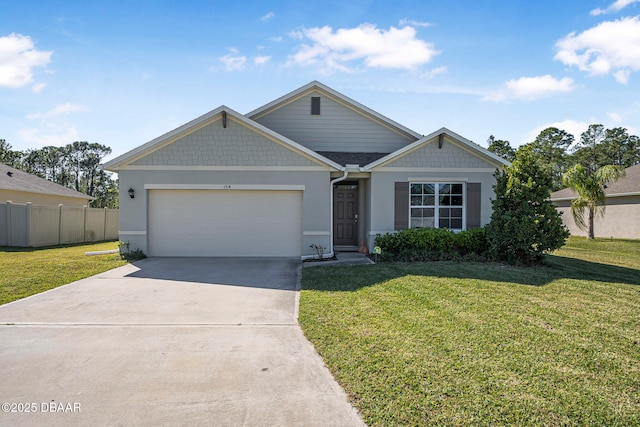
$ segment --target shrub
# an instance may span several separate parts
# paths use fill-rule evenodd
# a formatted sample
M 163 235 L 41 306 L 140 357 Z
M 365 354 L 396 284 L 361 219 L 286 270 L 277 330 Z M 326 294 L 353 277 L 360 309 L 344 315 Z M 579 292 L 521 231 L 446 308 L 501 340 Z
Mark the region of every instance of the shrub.
M 459 260 L 461 256 L 471 256 L 475 259 L 479 259 L 485 256 L 488 251 L 488 245 L 484 229 L 475 229 L 461 232 L 457 234 L 447 229 L 409 229 L 399 231 L 395 234 L 377 235 L 375 241 L 376 246 L 382 249 L 381 260 L 386 261 L 417 261 L 440 260 Z
M 473 254 L 479 256 L 486 256 L 489 251 L 489 246 L 486 231 L 484 228 L 476 228 L 463 231 L 455 235 L 455 246 L 462 255 Z
M 529 149 L 518 150 L 516 159 L 510 167 L 503 171 L 495 171 L 496 183 L 494 187 L 496 199 L 492 201 L 493 211 L 490 223 L 487 227 L 487 237 L 491 254 L 495 259 L 507 261 L 512 264 L 520 264 L 529 265 L 539 263 L 542 259 L 544 253 L 562 247 L 569 233 L 554 205 L 548 200 L 552 183 L 551 177 L 535 159 Z

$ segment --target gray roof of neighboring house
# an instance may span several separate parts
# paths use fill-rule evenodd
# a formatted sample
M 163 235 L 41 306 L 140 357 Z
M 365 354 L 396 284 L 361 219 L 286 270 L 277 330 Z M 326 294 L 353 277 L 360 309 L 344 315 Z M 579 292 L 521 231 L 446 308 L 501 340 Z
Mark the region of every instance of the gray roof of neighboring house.
M 63 186 L 39 177 L 0 163 L 0 189 L 60 196 L 78 198 L 88 200 L 93 200 L 94 198 L 85 194 Z
M 640 164 L 625 169 L 626 173 L 625 177 L 609 185 L 605 190 L 606 196 L 634 194 L 635 193 L 640 194 Z M 550 198 L 552 200 L 566 200 L 576 198 L 576 193 L 573 189 L 565 188 L 564 189 L 551 193 Z
M 362 166 L 367 165 L 389 154 L 390 153 L 352 152 L 342 152 L 322 151 L 318 151 L 317 153 L 343 166 L 350 164 L 356 164 Z

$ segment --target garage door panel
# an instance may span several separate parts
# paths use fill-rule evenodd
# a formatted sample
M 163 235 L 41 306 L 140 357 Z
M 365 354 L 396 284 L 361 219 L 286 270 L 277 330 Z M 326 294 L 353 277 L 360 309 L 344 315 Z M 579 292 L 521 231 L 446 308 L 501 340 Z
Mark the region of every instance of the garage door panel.
M 149 251 L 151 256 L 297 256 L 301 255 L 302 233 L 302 191 L 240 191 L 218 190 L 149 190 Z

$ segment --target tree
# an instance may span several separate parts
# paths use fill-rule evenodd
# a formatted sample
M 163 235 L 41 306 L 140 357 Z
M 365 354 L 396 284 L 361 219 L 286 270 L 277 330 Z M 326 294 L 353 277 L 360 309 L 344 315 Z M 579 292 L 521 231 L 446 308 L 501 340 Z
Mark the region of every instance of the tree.
M 605 164 L 611 164 L 615 166 L 620 166 L 626 168 L 634 165 L 640 163 L 640 142 L 638 137 L 634 135 L 629 135 L 626 128 L 617 127 L 619 128 L 607 129 L 605 132 L 605 137 L 602 143 L 602 148 L 603 156 L 606 160 Z
M 488 150 L 496 154 L 509 161 L 513 161 L 515 157 L 515 149 L 511 147 L 509 141 L 503 140 L 496 140 L 494 136 L 491 134 L 487 141 L 488 146 Z
M 562 188 L 562 175 L 567 167 L 567 149 L 573 144 L 575 139 L 573 135 L 563 130 L 554 127 L 550 127 L 540 132 L 534 141 L 519 148 L 519 149 L 526 149 L 530 150 L 532 155 L 539 161 L 551 176 L 552 180 L 552 191 Z
M 574 190 L 579 195 L 571 202 L 571 212 L 575 222 L 579 228 L 588 232 L 588 239 L 594 239 L 594 221 L 596 216 L 604 216 L 604 212 L 606 199 L 605 189 L 607 185 L 625 176 L 625 170 L 620 166 L 606 165 L 592 172 L 587 168 L 579 164 L 573 167 L 566 172 L 563 177 L 563 181 L 566 186 Z M 585 222 L 585 210 L 587 214 L 587 219 Z
M 490 222 L 487 227 L 487 237 L 493 258 L 511 263 L 529 265 L 540 262 L 544 253 L 562 247 L 569 233 L 563 224 L 560 215 L 549 199 L 552 180 L 547 171 L 540 162 L 533 149 L 530 147 L 519 149 L 511 166 L 495 173 L 496 182 L 494 189 L 496 198 L 492 201 L 493 211 Z
M 7 143 L 5 139 L 0 139 L 0 162 L 12 167 L 17 167 L 22 153 L 18 151 L 13 151 L 11 144 Z
M 112 179 L 110 173 L 101 169 L 96 172 L 96 176 L 94 178 L 94 188 L 92 196 L 96 198 L 91 203 L 91 207 L 102 208 L 106 207 L 109 208 L 118 208 L 119 202 L 118 180 Z
M 89 143 L 85 141 L 77 141 L 62 147 L 48 146 L 38 149 L 30 149 L 24 152 L 12 151 L 10 145 L 0 138 L 0 162 L 64 186 L 89 195 L 95 197 L 92 206 L 118 208 L 118 181 L 113 179 L 111 174 L 100 169 L 100 163 L 105 156 L 111 153 L 111 148 L 97 143 Z
M 591 173 L 593 173 L 602 166 L 612 163 L 605 158 L 601 143 L 605 140 L 606 132 L 604 126 L 600 124 L 591 124 L 586 131 L 582 133 L 579 141 L 574 148 L 572 159 L 575 163 L 579 163 Z

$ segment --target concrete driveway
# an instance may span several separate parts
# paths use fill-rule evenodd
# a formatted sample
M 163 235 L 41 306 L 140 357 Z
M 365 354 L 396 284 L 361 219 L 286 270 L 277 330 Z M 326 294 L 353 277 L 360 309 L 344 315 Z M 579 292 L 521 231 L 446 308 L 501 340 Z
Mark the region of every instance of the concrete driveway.
M 362 426 L 362 421 L 297 325 L 298 278 L 301 263 L 296 259 L 198 258 L 151 258 L 0 307 L 0 425 L 213 425 L 236 426 Z

